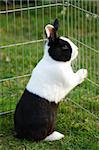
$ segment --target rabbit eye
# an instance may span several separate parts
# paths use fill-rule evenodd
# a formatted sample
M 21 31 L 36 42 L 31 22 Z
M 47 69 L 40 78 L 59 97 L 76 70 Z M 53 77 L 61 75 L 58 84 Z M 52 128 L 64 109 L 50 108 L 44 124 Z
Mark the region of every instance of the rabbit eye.
M 67 45 L 66 45 L 62 47 L 63 50 L 67 50 L 68 49 Z

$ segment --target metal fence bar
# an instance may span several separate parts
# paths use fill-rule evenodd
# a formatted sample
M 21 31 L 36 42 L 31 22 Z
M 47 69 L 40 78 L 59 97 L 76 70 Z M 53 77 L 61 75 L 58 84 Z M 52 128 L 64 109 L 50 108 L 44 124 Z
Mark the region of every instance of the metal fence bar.
M 96 49 L 89 46 L 79 40 L 74 38 L 70 36 L 71 39 L 77 42 L 91 50 L 97 53 L 99 53 L 99 50 L 96 50 Z
M 83 34 L 84 25 L 84 21 L 83 17 L 84 13 L 82 13 L 81 18 L 81 34 Z M 80 107 L 82 111 L 83 117 L 84 119 L 85 117 L 85 113 L 83 113 L 84 110 L 86 113 L 86 109 L 84 108 L 84 104 L 82 104 L 84 103 L 80 104 L 79 109 Z M 84 69 L 84 58 L 85 60 L 84 55 L 84 51 L 80 51 L 82 52 L 81 57 L 82 55 L 82 66 Z M 81 8 L 83 8 L 83 0 L 81 3 Z M 84 44 L 84 39 L 82 37 L 82 41 Z M 83 144 L 84 142 L 84 136 L 82 140 L 83 140 Z M 90 113 L 90 111 L 88 110 L 89 115 Z M 76 10 L 77 10 L 77 9 L 76 8 Z M 85 86 L 85 85 L 84 84 L 84 86 Z M 81 103 L 81 100 L 80 101 Z M 73 103 L 73 102 L 72 101 L 72 103 Z M 77 107 L 77 104 L 76 105 Z M 78 103 L 78 105 L 79 105 L 79 104 Z M 92 114 L 93 114 L 93 113 L 92 112 Z
M 67 102 L 67 100 L 73 103 L 80 108 L 91 115 L 98 120 L 99 120 L 99 118 L 94 114 L 85 108 L 83 107 L 82 106 L 71 99 L 70 98 L 66 98 L 65 102 L 66 100 Z
M 30 23 L 30 16 L 31 18 L 30 10 L 28 8 L 28 37 L 30 42 L 30 34 L 31 30 Z M 30 73 L 31 71 L 31 63 L 32 65 L 31 61 L 31 57 L 32 53 L 31 52 L 31 48 L 30 51 L 29 55 L 31 56 L 29 56 L 30 58 L 29 64 L 30 68 Z M 29 0 L 27 0 L 27 7 L 29 8 Z
M 56 0 L 55 5 L 56 3 L 56 19 L 57 17 L 58 12 L 57 3 L 58 3 L 57 0 Z
M 90 67 L 89 72 L 90 80 L 92 80 L 92 59 L 91 61 L 92 55 L 92 51 L 90 51 L 89 56 L 90 56 L 89 65 Z M 92 91 L 91 93 L 92 89 L 92 82 L 90 82 L 90 87 L 89 85 L 90 93 L 91 98 L 92 96 Z M 89 44 L 90 46 L 92 42 L 91 37 L 90 35 L 89 37 Z M 89 0 L 89 10 L 91 13 L 91 4 Z M 89 29 L 90 34 L 91 32 L 92 24 L 90 24 Z M 91 110 L 93 105 L 91 103 L 91 106 L 88 106 L 91 107 Z M 89 109 L 90 108 L 88 108 L 88 109 Z
M 3 82 L 16 79 L 27 77 L 32 75 L 30 74 L 26 74 L 24 75 L 19 76 L 8 78 L 2 79 L 1 78 L 0 83 Z M 86 80 L 90 82 L 94 85 L 98 87 L 99 87 L 99 84 L 96 83 L 88 78 Z
M 32 74 L 26 74 L 24 75 L 19 76 L 8 78 L 2 79 L 1 78 L 0 83 L 10 80 L 12 80 L 22 78 L 30 76 Z
M 64 7 L 64 2 L 66 1 L 62 0 L 63 6 L 63 20 L 62 18 L 63 22 L 63 36 L 65 36 L 65 15 L 64 10 L 65 12 Z
M 98 87 L 99 87 L 99 84 L 96 83 L 88 78 L 87 79 L 88 81 L 94 85 Z
M 36 45 L 37 51 L 37 55 L 36 58 L 37 56 L 36 62 L 37 64 L 38 60 L 38 41 L 37 43 L 38 37 L 38 14 L 37 5 L 37 1 L 35 0 L 35 13 L 36 25 L 36 38 L 35 36 L 36 40 Z
M 47 39 L 39 39 L 41 40 L 36 40 L 24 42 L 11 44 L 10 45 L 0 46 L 0 49 L 7 48 L 15 46 L 20 46 L 30 44 L 38 42 L 44 42 L 42 41 Z
M 58 4 L 49 4 L 51 5 L 47 4 L 49 5 L 38 6 L 34 7 L 31 7 L 27 8 L 29 7 L 18 9 L 10 10 L 4 11 L 0 11 L 0 14 L 10 13 L 15 12 L 23 11 L 28 10 L 39 9 L 43 7 L 43 8 L 50 7 L 50 6 L 53 7 L 57 5 L 58 6 L 62 6 L 64 4 L 60 3 L 56 3 Z
M 49 6 L 49 21 L 51 24 L 51 2 L 52 1 L 48 0 Z
M 58 4 L 52 4 L 48 5 L 50 4 L 41 6 L 32 7 L 28 7 L 19 9 L 9 10 L 4 11 L 0 11 L 0 14 L 8 13 L 15 12 L 28 10 L 37 9 L 44 7 L 48 7 L 52 6 L 50 7 L 57 6 L 61 6 L 64 4 L 60 3 L 56 3 Z M 72 4 L 73 3 L 69 3 L 69 1 L 67 2 L 65 2 L 64 6 L 67 6 L 65 7 L 70 6 L 71 6 L 78 9 L 91 15 L 95 15 L 95 16 L 99 17 L 99 15 L 86 10 L 82 8 Z
M 71 6 L 75 8 L 80 10 L 81 11 L 82 11 L 91 15 L 99 18 L 99 15 L 91 12 L 92 11 L 88 11 L 80 7 L 69 2 L 65 2 L 65 5 L 66 7 L 69 6 L 67 7 Z
M 8 48 L 11 47 L 25 45 L 30 44 L 38 42 L 42 42 L 46 40 L 47 39 L 41 39 L 39 40 L 28 41 L 26 42 L 16 43 L 8 45 L 0 46 L 0 49 Z M 69 36 L 72 40 L 76 41 L 82 45 L 93 51 L 96 51 L 94 52 L 99 53 L 99 50 L 97 50 L 89 46 L 84 43 L 81 42 L 81 41 L 70 36 Z
M 14 112 L 16 110 L 9 110 L 11 111 L 2 112 L 1 111 L 0 116 L 3 116 Z

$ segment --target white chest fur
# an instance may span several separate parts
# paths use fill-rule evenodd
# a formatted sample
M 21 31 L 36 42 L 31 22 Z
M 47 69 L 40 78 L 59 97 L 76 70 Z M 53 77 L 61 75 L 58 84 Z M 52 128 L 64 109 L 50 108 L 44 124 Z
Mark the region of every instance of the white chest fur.
M 70 91 L 70 87 L 69 80 L 71 80 L 71 77 L 73 73 L 70 64 L 55 61 L 50 58 L 46 60 L 45 57 L 38 63 L 38 65 L 34 69 L 32 73 L 32 75 L 26 88 L 27 88 L 27 90 L 44 98 L 52 102 L 53 101 L 57 103 L 62 99 L 64 98 L 66 94 Z

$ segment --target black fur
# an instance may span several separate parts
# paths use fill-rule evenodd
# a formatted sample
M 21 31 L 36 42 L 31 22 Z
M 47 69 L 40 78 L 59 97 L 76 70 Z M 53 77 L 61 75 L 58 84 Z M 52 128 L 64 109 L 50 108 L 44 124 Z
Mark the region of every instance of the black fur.
M 29 92 L 26 88 L 18 104 L 17 105 L 14 116 L 14 122 L 16 137 L 19 138 L 30 140 L 37 141 L 43 140 L 45 137 L 49 135 L 54 131 L 55 125 L 56 116 L 57 112 L 58 104 L 53 103 L 55 102 L 50 102 L 45 99 L 38 96 Z
M 50 56 L 55 60 L 57 61 L 61 61 L 65 62 L 70 60 L 72 52 L 72 49 L 69 43 L 68 42 L 63 40 L 58 37 L 59 38 L 55 38 L 54 42 L 53 40 L 50 39 L 52 38 L 49 38 L 49 44 L 48 44 L 50 47 L 48 51 Z
M 58 30 L 59 24 L 57 17 L 54 21 L 53 25 L 56 31 Z

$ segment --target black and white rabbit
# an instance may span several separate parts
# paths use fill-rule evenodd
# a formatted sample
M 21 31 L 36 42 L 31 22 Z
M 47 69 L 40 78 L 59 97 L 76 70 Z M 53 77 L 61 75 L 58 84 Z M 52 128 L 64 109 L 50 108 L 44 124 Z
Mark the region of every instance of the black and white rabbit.
M 58 29 L 58 21 L 56 18 L 53 25 L 50 24 L 46 25 L 45 29 L 46 37 L 47 35 L 47 40 L 45 44 L 44 55 L 40 62 L 37 65 L 34 69 L 32 73 L 31 77 L 21 98 L 18 104 L 17 104 L 14 116 L 14 122 L 16 137 L 35 141 L 46 140 L 51 141 L 58 140 L 64 137 L 64 135 L 56 131 L 55 130 L 55 124 L 57 112 L 57 109 L 60 101 L 75 87 L 79 84 L 82 83 L 87 76 L 87 70 L 85 69 L 81 69 L 74 73 L 72 68 L 71 66 L 71 62 L 77 57 L 78 53 L 78 48 L 70 39 L 63 37 L 58 37 L 56 32 Z

